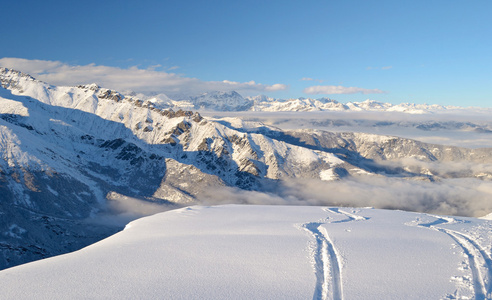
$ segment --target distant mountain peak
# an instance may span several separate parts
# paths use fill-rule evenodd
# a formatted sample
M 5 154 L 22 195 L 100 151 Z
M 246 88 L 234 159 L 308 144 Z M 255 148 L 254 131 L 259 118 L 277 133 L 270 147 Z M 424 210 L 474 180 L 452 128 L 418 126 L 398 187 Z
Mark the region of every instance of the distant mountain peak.
M 213 91 L 211 92 L 207 92 L 195 97 L 190 97 L 191 101 L 195 106 L 197 108 L 226 111 L 230 110 L 232 111 L 249 110 L 254 103 L 254 102 L 248 99 L 243 98 L 240 94 L 235 91 Z
M 83 85 L 79 85 L 76 87 L 83 89 L 87 89 L 89 90 L 96 91 L 100 89 L 100 86 L 99 85 L 95 83 L 90 83 L 92 84 Z
M 30 75 L 16 70 L 3 67 L 0 67 L 0 72 L 2 79 L 9 78 L 21 77 L 29 79 L 34 81 L 36 79 Z
M 235 91 L 212 91 L 210 92 L 206 92 L 201 94 L 200 96 L 221 97 L 238 97 L 242 98 L 242 96 L 238 93 Z

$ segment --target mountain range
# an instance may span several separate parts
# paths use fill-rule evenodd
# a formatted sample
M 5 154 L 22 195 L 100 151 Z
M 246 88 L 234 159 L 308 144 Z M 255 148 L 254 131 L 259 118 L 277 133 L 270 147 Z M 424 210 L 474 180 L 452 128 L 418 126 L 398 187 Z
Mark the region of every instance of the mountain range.
M 300 99 L 281 101 L 264 97 L 244 98 L 234 92 L 209 93 L 182 101 L 174 101 L 163 95 L 145 98 L 127 95 L 93 84 L 64 87 L 53 86 L 15 70 L 0 68 L 0 215 L 0 268 L 6 268 L 30 261 L 76 250 L 102 239 L 122 229 L 123 225 L 113 218 L 127 214 L 145 215 L 158 209 L 164 210 L 204 202 L 204 191 L 211 193 L 232 190 L 237 194 L 272 195 L 281 193 L 286 182 L 344 182 L 348 180 L 399 180 L 409 182 L 439 183 L 461 179 L 487 184 L 492 181 L 492 148 L 473 149 L 425 143 L 400 137 L 349 132 L 337 133 L 311 129 L 284 130 L 257 122 L 246 122 L 238 118 L 209 119 L 189 109 L 246 110 L 375 110 L 417 112 L 448 108 L 433 106 L 408 105 L 394 106 L 370 101 L 344 104 L 328 99 Z M 490 213 L 488 206 L 479 210 L 461 210 L 458 206 L 453 213 L 469 215 Z M 433 204 L 425 209 L 432 212 L 442 208 Z M 387 203 L 387 208 L 400 208 Z
M 269 97 L 262 95 L 251 97 L 244 97 L 235 91 L 227 92 L 216 91 L 204 93 L 196 96 L 175 96 L 176 99 L 172 99 L 164 94 L 149 96 L 138 94 L 139 97 L 148 101 L 161 108 L 169 108 L 176 109 L 185 108 L 195 110 L 230 111 L 264 111 L 268 112 L 281 111 L 293 111 L 298 112 L 305 111 L 343 111 L 362 112 L 366 111 L 391 112 L 402 112 L 412 114 L 423 114 L 449 110 L 463 110 L 464 107 L 421 104 L 405 103 L 395 105 L 388 103 L 379 102 L 374 100 L 368 100 L 361 102 L 355 102 L 341 103 L 336 100 L 328 98 L 321 98 L 317 99 L 307 98 L 279 99 Z M 134 92 L 128 95 L 137 96 Z

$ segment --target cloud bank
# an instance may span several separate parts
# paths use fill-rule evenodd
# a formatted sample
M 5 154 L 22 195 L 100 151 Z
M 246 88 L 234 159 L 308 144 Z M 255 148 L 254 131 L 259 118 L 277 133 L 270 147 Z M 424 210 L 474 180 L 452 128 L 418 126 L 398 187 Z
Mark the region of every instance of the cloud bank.
M 152 92 L 169 94 L 170 95 L 194 95 L 206 92 L 215 91 L 231 91 L 233 90 L 245 95 L 284 90 L 289 86 L 280 83 L 269 85 L 258 83 L 254 81 L 244 82 L 238 82 L 226 80 L 220 81 L 205 81 L 195 78 L 186 77 L 182 75 L 178 74 L 155 70 L 156 66 L 152 66 L 146 69 L 141 69 L 135 66 L 125 69 L 114 67 L 93 64 L 83 65 L 70 65 L 59 61 L 33 60 L 18 58 L 0 58 L 0 66 L 15 69 L 31 75 L 38 79 L 54 85 L 69 86 L 81 84 L 96 83 L 100 86 L 121 91 L 125 91 L 129 90 L 137 92 L 147 93 Z
M 308 87 L 303 90 L 304 93 L 309 94 L 317 95 L 318 94 L 355 94 L 359 93 L 364 94 L 381 94 L 386 92 L 378 89 L 367 89 L 356 87 L 348 87 L 328 85 L 323 86 L 320 85 Z
M 283 205 L 310 205 L 325 206 L 370 207 L 385 209 L 395 209 L 436 214 L 480 217 L 492 212 L 492 182 L 481 181 L 474 179 L 463 179 L 449 180 L 438 183 L 405 180 L 396 178 L 371 177 L 328 182 L 318 180 L 300 179 L 289 179 L 281 181 L 278 185 L 267 188 L 267 192 L 247 191 L 229 187 L 216 188 L 204 191 L 199 198 L 201 203 L 210 205 L 231 203 L 242 204 Z

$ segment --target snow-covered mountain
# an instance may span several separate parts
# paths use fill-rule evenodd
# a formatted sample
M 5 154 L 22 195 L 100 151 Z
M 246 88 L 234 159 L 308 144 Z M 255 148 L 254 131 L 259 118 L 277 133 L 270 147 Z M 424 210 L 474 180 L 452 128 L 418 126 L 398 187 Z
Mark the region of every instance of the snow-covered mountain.
M 311 111 L 334 111 L 357 112 L 399 112 L 411 114 L 422 114 L 444 112 L 450 110 L 466 110 L 465 108 L 452 106 L 432 105 L 424 104 L 402 103 L 397 105 L 370 100 L 359 102 L 350 102 L 343 104 L 333 99 L 325 98 L 314 99 L 310 98 L 278 99 L 271 98 L 264 96 L 257 96 L 244 98 L 236 92 L 215 92 L 213 93 L 208 93 L 195 97 L 190 97 L 190 100 L 173 101 L 167 105 L 170 108 L 177 108 L 189 105 L 192 105 L 192 109 L 198 110 L 202 109 L 206 110 L 225 111 L 263 111 L 267 112 L 290 111 L 298 112 L 302 111 L 306 112 Z
M 207 299 L 488 299 L 492 296 L 492 221 L 472 218 L 453 217 L 365 208 L 361 209 L 331 207 L 279 206 L 195 206 L 171 211 L 140 219 L 127 225 L 125 230 L 89 247 L 76 252 L 0 271 L 0 287 L 3 299 Z
M 450 106 L 408 103 L 393 104 L 381 102 L 369 99 L 361 102 L 352 102 L 342 103 L 330 98 L 300 98 L 278 99 L 269 97 L 262 95 L 244 97 L 235 91 L 226 92 L 222 91 L 207 92 L 199 95 L 177 94 L 145 94 L 128 91 L 123 94 L 129 97 L 151 102 L 156 108 L 178 109 L 208 111 L 219 111 L 236 112 L 240 111 L 289 112 L 317 112 L 321 111 L 336 112 L 397 112 L 409 114 L 425 114 L 440 113 L 452 111 L 460 111 L 465 112 L 469 110 L 475 111 L 478 108 L 468 108 L 456 106 Z
M 243 98 L 241 95 L 234 91 L 230 92 L 213 92 L 205 93 L 195 97 L 191 97 L 191 101 L 196 109 L 209 109 L 223 111 L 236 111 L 249 110 L 253 105 L 253 101 Z
M 463 107 L 408 103 L 395 104 L 379 102 L 374 100 L 366 100 L 362 102 L 353 102 L 341 103 L 333 99 L 327 98 L 321 98 L 317 99 L 307 98 L 277 99 L 261 95 L 243 98 L 241 95 L 234 91 L 228 92 L 210 92 L 195 96 L 183 96 L 175 95 L 171 98 L 163 94 L 153 96 L 139 95 L 140 98 L 156 103 L 161 107 L 176 109 L 185 108 L 195 110 L 218 111 L 250 111 L 281 112 L 291 111 L 295 112 L 326 111 L 365 112 L 398 112 L 410 114 L 421 114 L 436 113 L 450 111 L 465 111 L 468 109 Z
M 108 207 L 108 200 L 119 201 L 128 197 L 151 203 L 191 203 L 204 187 L 222 186 L 226 185 L 247 189 L 258 189 L 263 181 L 289 176 L 319 177 L 320 171 L 332 169 L 343 162 L 333 154 L 286 144 L 261 135 L 242 132 L 219 123 L 206 121 L 198 113 L 159 109 L 149 101 L 142 101 L 92 84 L 73 87 L 56 87 L 36 80 L 30 76 L 13 70 L 1 69 L 0 110 L 0 172 L 2 199 L 2 213 L 10 217 L 2 219 L 2 267 L 74 250 L 114 232 L 117 228 L 104 228 L 84 222 L 87 218 Z
M 466 110 L 462 107 L 435 105 L 407 103 L 395 104 L 379 102 L 374 100 L 366 100 L 362 102 L 348 102 L 344 104 L 333 99 L 327 98 L 313 99 L 309 98 L 281 99 L 276 99 L 258 96 L 246 98 L 254 101 L 254 105 L 249 109 L 255 111 L 335 111 L 358 112 L 399 112 L 411 114 L 421 114 L 441 112 L 448 110 Z
M 259 100 L 255 101 L 255 105 L 251 110 L 260 111 L 321 111 L 325 110 L 336 111 L 344 111 L 349 109 L 348 106 L 331 99 L 325 98 L 317 99 L 303 98 L 283 100 L 281 99 L 270 99 L 267 101 L 262 101 L 255 97 L 255 99 Z
M 201 203 L 207 190 L 209 199 L 234 190 L 227 197 L 238 196 L 236 202 L 247 203 L 284 203 L 291 200 L 297 203 L 320 203 L 314 195 L 298 195 L 304 184 L 322 186 L 322 182 L 340 182 L 340 188 L 345 180 L 367 180 L 371 178 L 445 183 L 448 178 L 470 180 L 483 187 L 472 195 L 480 200 L 492 179 L 492 149 L 472 149 L 428 144 L 395 137 L 350 133 L 333 133 L 309 130 L 285 131 L 256 122 L 246 122 L 238 118 L 206 119 L 196 112 L 166 108 L 174 103 L 161 94 L 142 101 L 137 95 L 129 96 L 91 84 L 72 87 L 59 87 L 50 85 L 17 71 L 0 68 L 0 214 L 0 268 L 79 249 L 121 229 L 111 222 L 100 222 L 101 213 L 106 216 L 137 211 L 144 215 L 162 208 Z M 486 202 L 472 208 L 460 204 L 459 196 L 456 203 L 432 204 L 415 209 L 435 212 L 447 208 L 452 213 L 474 216 L 489 213 L 492 209 Z M 215 93 L 190 100 L 192 104 L 213 103 L 227 109 L 249 104 L 248 100 L 234 94 Z M 407 207 L 390 203 L 382 206 L 397 208 Z M 465 187 L 456 193 L 469 192 Z M 241 195 L 255 195 L 254 200 L 247 197 Z M 442 169 L 440 162 L 448 164 Z M 284 181 L 292 186 L 286 188 Z

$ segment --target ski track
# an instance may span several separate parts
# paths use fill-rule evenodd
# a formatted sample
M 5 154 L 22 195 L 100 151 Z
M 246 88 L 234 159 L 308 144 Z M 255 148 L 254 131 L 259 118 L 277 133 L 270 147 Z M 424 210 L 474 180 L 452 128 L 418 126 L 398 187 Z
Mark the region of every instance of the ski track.
M 341 258 L 329 236 L 326 228 L 322 227 L 323 224 L 332 223 L 339 223 L 365 220 L 369 219 L 367 218 L 343 211 L 338 208 L 323 208 L 324 211 L 346 216 L 347 219 L 329 222 L 329 218 L 322 221 L 306 223 L 301 226 L 313 235 L 316 241 L 316 247 L 314 255 L 316 276 L 316 288 L 313 296 L 313 300 L 337 299 L 343 299 L 342 279 L 341 268 Z
M 338 255 L 333 244 L 329 238 L 327 232 L 321 225 L 326 224 L 321 222 L 313 222 L 304 224 L 302 226 L 315 237 L 316 243 L 315 256 L 314 254 L 316 273 L 316 288 L 313 296 L 313 300 L 338 299 L 343 299 L 341 277 L 341 273 Z
M 490 255 L 473 238 L 462 233 L 449 229 L 437 227 L 437 225 L 457 223 L 456 219 L 431 215 L 429 216 L 436 218 L 436 220 L 430 223 L 418 224 L 418 226 L 441 232 L 447 235 L 457 243 L 463 251 L 466 256 L 467 256 L 473 279 L 473 288 L 476 300 L 492 299 L 492 260 Z
M 356 221 L 362 221 L 367 220 L 370 218 L 360 216 L 355 214 L 349 213 L 338 208 L 334 207 L 335 208 L 327 208 L 323 210 L 337 214 L 345 215 L 348 218 L 344 220 L 334 221 L 330 223 L 340 223 Z

